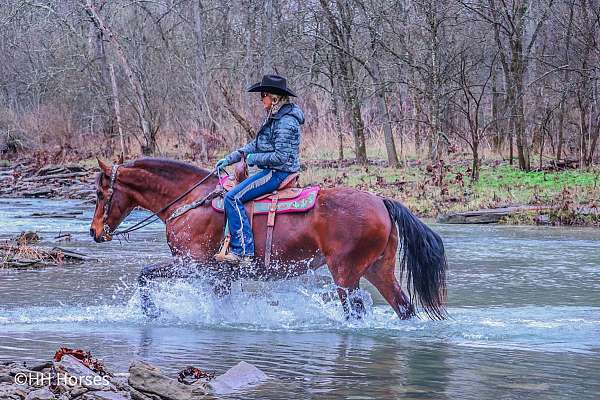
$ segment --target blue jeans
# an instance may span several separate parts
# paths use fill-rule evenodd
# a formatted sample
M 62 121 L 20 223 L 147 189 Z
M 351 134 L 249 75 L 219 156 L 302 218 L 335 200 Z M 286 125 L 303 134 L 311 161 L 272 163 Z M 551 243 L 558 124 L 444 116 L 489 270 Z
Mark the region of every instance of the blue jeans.
M 224 206 L 231 236 L 231 243 L 230 241 L 231 252 L 240 256 L 254 256 L 254 243 L 251 225 L 243 203 L 247 202 L 260 196 L 272 192 L 277 189 L 283 181 L 291 173 L 267 169 L 264 169 L 241 182 L 226 194 L 224 200 Z

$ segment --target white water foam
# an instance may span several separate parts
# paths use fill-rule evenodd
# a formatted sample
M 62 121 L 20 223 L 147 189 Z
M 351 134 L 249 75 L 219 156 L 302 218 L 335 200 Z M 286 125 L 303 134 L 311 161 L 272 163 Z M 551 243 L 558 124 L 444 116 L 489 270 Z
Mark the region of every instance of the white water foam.
M 503 307 L 473 309 L 465 308 L 449 308 L 450 319 L 443 321 L 431 321 L 423 314 L 409 321 L 400 321 L 387 304 L 374 305 L 369 291 L 360 290 L 358 296 L 363 299 L 367 312 L 362 320 L 346 320 L 334 284 L 298 278 L 290 281 L 266 282 L 244 282 L 233 286 L 231 294 L 222 298 L 214 295 L 211 288 L 201 282 L 189 282 L 181 281 L 158 284 L 153 290 L 153 299 L 162 312 L 159 318 L 152 320 L 146 318 L 141 311 L 139 296 L 137 292 L 124 304 L 38 306 L 8 310 L 0 309 L 0 326 L 7 330 L 43 330 L 45 324 L 77 326 L 83 324 L 96 324 L 103 327 L 118 325 L 192 326 L 210 329 L 229 329 L 290 332 L 351 331 L 357 334 L 409 338 L 419 340 L 452 342 L 461 345 L 551 351 L 590 352 L 600 348 L 600 308 L 559 306 L 546 307 L 532 306 L 507 308 Z

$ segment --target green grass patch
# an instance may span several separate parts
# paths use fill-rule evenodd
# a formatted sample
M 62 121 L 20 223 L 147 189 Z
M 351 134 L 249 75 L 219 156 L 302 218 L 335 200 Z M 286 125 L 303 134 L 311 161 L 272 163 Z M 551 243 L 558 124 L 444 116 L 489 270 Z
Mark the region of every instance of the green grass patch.
M 600 173 L 576 170 L 570 170 L 555 172 L 526 172 L 508 165 L 503 166 L 482 168 L 480 175 L 480 179 L 475 186 L 477 188 L 499 188 L 507 186 L 514 187 L 536 187 L 538 188 L 559 191 L 566 187 L 586 186 L 597 187 L 600 180 Z

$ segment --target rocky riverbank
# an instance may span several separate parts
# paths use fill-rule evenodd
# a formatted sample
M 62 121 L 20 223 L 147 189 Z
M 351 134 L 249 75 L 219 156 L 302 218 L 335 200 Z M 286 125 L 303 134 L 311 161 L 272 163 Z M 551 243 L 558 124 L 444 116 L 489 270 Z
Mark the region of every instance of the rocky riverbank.
M 83 199 L 91 202 L 95 201 L 95 195 L 94 182 L 96 170 L 77 164 L 56 165 L 52 164 L 41 166 L 34 161 L 16 163 L 11 165 L 0 166 L 0 197 L 50 198 L 65 199 Z
M 103 364 L 80 350 L 74 351 L 66 348 L 68 354 L 58 351 L 53 360 L 34 365 L 16 361 L 0 362 L 0 399 L 15 400 L 177 400 L 213 398 L 218 395 L 242 391 L 246 388 L 260 384 L 268 379 L 265 373 L 251 364 L 242 361 L 217 377 L 211 373 L 205 373 L 194 367 L 189 367 L 179 373 L 178 379 L 166 375 L 158 368 L 144 361 L 133 361 L 126 372 L 112 372 L 105 369 Z

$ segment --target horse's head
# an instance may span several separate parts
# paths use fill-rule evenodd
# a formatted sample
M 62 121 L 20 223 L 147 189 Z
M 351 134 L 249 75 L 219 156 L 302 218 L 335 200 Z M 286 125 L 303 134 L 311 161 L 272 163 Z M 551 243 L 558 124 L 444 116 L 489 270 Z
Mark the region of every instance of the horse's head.
M 90 230 L 90 234 L 96 242 L 103 242 L 112 240 L 112 234 L 122 222 L 136 206 L 134 199 L 130 195 L 123 184 L 119 179 L 122 172 L 120 163 L 110 166 L 98 159 L 98 163 L 101 171 L 96 180 L 96 194 L 97 198 L 95 211 Z

